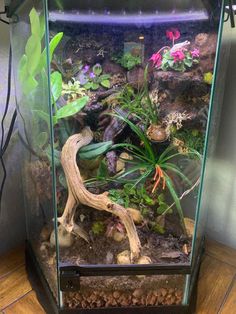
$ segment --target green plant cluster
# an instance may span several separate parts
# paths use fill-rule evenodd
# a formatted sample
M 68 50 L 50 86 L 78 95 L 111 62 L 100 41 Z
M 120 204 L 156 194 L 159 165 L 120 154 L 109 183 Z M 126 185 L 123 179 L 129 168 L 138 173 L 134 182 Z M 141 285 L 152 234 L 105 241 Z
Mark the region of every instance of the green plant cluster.
M 92 231 L 94 235 L 100 235 L 104 233 L 105 231 L 105 226 L 103 222 L 101 221 L 96 221 L 98 222 L 94 222 L 92 226 Z
M 194 129 L 192 130 L 186 129 L 182 129 L 178 131 L 177 131 L 175 135 L 175 137 L 183 141 L 185 146 L 190 149 L 193 149 L 200 153 L 202 156 L 204 149 L 204 143 L 205 139 L 204 138 L 204 134 L 198 130 Z
M 144 74 L 144 87 L 139 90 L 135 91 L 131 86 L 127 85 L 120 94 L 118 98 L 119 102 L 123 109 L 127 109 L 129 113 L 130 113 L 147 126 L 152 123 L 153 124 L 158 124 L 158 116 L 159 114 L 157 105 L 153 104 L 150 98 L 149 94 L 147 76 L 148 70 L 148 66 L 146 66 Z
M 111 87 L 110 80 L 110 74 L 102 74 L 103 70 L 101 65 L 99 64 L 95 64 L 92 69 L 92 72 L 88 71 L 85 71 L 81 70 L 78 76 L 80 83 L 86 90 L 96 90 L 102 87 L 107 89 Z
M 135 66 L 140 65 L 141 65 L 142 61 L 141 57 L 139 56 L 135 56 L 129 52 L 127 52 L 122 55 L 123 56 L 118 57 L 114 57 L 112 58 L 115 62 L 119 64 L 123 67 L 128 70 L 132 70 Z
M 151 206 L 155 205 L 155 201 L 149 196 L 144 186 L 145 185 L 139 185 L 138 187 L 134 187 L 133 184 L 128 183 L 124 185 L 122 190 L 113 189 L 109 190 L 109 198 L 113 201 L 125 207 L 126 208 L 131 207 L 134 205 L 143 207 L 144 206 Z
M 163 54 L 162 58 L 161 69 L 164 71 L 172 70 L 180 72 L 184 72 L 185 71 L 193 66 L 193 64 L 198 64 L 199 62 L 199 60 L 195 58 L 194 59 L 189 51 L 185 51 L 184 53 L 185 57 L 183 60 L 175 61 L 173 55 L 172 57 L 171 52 L 172 51 L 168 50 Z

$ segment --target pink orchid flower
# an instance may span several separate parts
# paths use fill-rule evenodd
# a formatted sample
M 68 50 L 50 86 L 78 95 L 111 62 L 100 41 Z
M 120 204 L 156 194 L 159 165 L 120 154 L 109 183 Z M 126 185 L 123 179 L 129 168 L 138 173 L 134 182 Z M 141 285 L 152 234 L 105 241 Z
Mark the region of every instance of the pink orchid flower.
M 179 50 L 174 52 L 173 53 L 172 51 L 171 56 L 174 57 L 174 62 L 176 62 L 181 61 L 185 59 L 185 53 L 184 55 L 183 51 Z
M 199 58 L 200 54 L 200 53 L 199 49 L 195 48 L 191 51 L 190 52 L 193 58 Z
M 166 31 L 166 37 L 171 40 L 174 41 L 172 40 L 176 40 L 180 38 L 180 31 L 176 28 L 171 28 L 167 30 Z
M 160 53 L 157 53 L 153 54 L 151 58 L 150 57 L 149 61 L 153 61 L 153 66 L 158 67 L 161 65 L 162 61 L 162 57 Z

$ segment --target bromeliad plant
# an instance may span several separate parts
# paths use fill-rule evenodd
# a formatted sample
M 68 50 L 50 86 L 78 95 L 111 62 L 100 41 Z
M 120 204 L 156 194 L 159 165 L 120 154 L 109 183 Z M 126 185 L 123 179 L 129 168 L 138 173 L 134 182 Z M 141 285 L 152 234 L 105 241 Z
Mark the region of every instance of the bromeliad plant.
M 137 146 L 129 143 L 117 144 L 117 148 L 123 147 L 132 155 L 133 159 L 128 161 L 130 167 L 123 173 L 114 177 L 115 181 L 128 182 L 132 182 L 134 187 L 145 183 L 147 179 L 153 178 L 153 182 L 152 193 L 154 194 L 157 189 L 161 188 L 163 191 L 167 189 L 174 201 L 179 215 L 181 224 L 185 233 L 186 230 L 184 222 L 184 217 L 180 201 L 170 174 L 175 174 L 184 181 L 187 185 L 191 186 L 191 182 L 181 171 L 179 167 L 172 162 L 173 158 L 182 155 L 182 154 L 178 152 L 174 146 L 169 146 L 161 155 L 157 156 L 154 151 L 147 137 L 139 128 L 139 127 L 132 123 L 128 118 L 117 115 L 114 116 L 124 121 L 136 135 L 139 139 L 143 146 L 143 148 Z M 188 155 L 195 155 L 201 158 L 200 154 L 194 150 L 189 150 Z M 129 179 L 129 176 L 138 172 L 141 174 L 133 179 Z M 112 146 L 114 150 L 116 145 Z
M 150 61 L 152 61 L 155 68 L 161 69 L 164 71 L 172 70 L 176 71 L 183 72 L 190 68 L 194 65 L 199 63 L 200 51 L 196 48 L 191 50 L 189 47 L 191 42 L 187 41 L 175 44 L 175 40 L 179 39 L 181 35 L 178 29 L 172 28 L 166 31 L 166 37 L 172 41 L 172 47 L 168 46 L 165 46 L 151 56 Z

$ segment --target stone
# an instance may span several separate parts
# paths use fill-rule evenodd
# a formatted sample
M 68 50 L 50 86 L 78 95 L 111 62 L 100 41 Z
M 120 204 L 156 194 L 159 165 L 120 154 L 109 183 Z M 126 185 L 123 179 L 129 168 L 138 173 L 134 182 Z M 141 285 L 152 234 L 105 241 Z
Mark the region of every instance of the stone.
M 152 263 L 151 259 L 147 256 L 141 256 L 138 260 L 137 264 L 151 264 Z
M 128 250 L 126 250 L 122 252 L 117 255 L 117 264 L 131 264 L 130 253 Z
M 168 139 L 168 135 L 165 129 L 165 128 L 160 125 L 151 124 L 147 130 L 147 137 L 151 140 L 155 142 L 162 142 L 167 140 Z
M 127 80 L 128 82 L 133 88 L 138 89 L 143 88 L 145 83 L 144 72 L 144 68 L 140 66 L 137 66 L 131 70 L 127 72 Z M 149 72 L 148 75 L 148 81 L 152 80 L 151 79 L 151 72 Z
M 184 220 L 185 225 L 188 237 L 193 237 L 195 225 L 195 221 L 193 219 L 185 217 Z
M 120 242 L 124 240 L 126 238 L 126 234 L 124 233 L 122 233 L 118 231 L 114 231 L 113 234 L 113 238 L 116 242 Z
M 74 239 L 73 235 L 66 231 L 66 230 L 61 224 L 58 228 L 58 243 L 60 247 L 65 247 L 63 248 L 70 247 L 71 247 L 74 241 Z M 55 230 L 53 230 L 50 237 L 50 242 L 51 246 L 55 246 L 56 245 L 55 234 Z

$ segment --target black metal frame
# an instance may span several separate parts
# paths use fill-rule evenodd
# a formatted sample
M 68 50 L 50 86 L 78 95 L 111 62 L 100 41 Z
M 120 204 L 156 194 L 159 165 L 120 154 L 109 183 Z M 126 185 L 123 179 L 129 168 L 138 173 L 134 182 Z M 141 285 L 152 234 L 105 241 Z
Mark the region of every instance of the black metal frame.
M 191 292 L 190 301 L 189 305 L 158 306 L 137 307 L 111 308 L 83 309 L 68 309 L 64 308 L 62 309 L 58 308 L 58 304 L 39 265 L 29 242 L 26 242 L 26 248 L 25 252 L 26 258 L 26 267 L 29 279 L 34 290 L 35 290 L 40 303 L 48 314 L 71 314 L 69 313 L 78 314 L 145 314 L 191 314 L 195 313 L 196 302 L 197 288 L 197 281 L 203 249 L 203 247 L 199 255 L 194 268 L 194 273 L 191 274 L 191 280 L 193 283 L 193 288 Z

